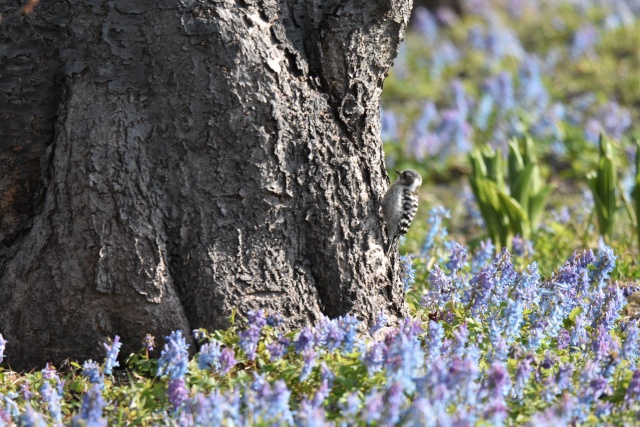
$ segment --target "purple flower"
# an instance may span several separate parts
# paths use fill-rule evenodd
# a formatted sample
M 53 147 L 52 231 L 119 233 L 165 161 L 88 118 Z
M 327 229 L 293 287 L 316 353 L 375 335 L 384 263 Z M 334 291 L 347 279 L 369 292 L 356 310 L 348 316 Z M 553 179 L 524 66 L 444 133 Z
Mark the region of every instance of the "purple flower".
M 574 326 L 571 333 L 571 338 L 570 340 L 571 346 L 579 347 L 585 344 L 587 340 L 587 333 L 585 329 L 586 323 L 586 316 L 584 312 L 576 317 Z
M 594 332 L 592 341 L 591 346 L 597 361 L 601 361 L 609 352 L 611 344 L 611 338 L 607 330 L 603 325 L 598 325 Z
M 279 359 L 286 354 L 288 346 L 290 345 L 290 340 L 279 333 L 278 339 L 274 342 L 265 346 L 269 352 L 272 362 Z
M 422 307 L 434 310 L 442 309 L 452 298 L 452 295 L 454 291 L 453 283 L 453 279 L 449 276 L 436 264 L 430 272 L 429 281 L 429 289 L 426 295 L 424 295 L 420 303 Z
M 295 416 L 295 425 L 301 427 L 329 427 L 333 425 L 326 421 L 326 413 L 324 408 L 314 406 L 312 402 L 308 401 L 307 399 L 303 399 Z
M 385 360 L 384 355 L 386 348 L 385 344 L 381 342 L 375 342 L 367 351 L 363 361 L 366 367 L 369 374 L 372 375 L 373 373 L 381 371 Z
M 567 330 L 565 329 L 561 329 L 557 337 L 557 349 L 560 350 L 568 349 L 571 342 L 571 336 Z
M 261 328 L 258 324 L 254 324 L 250 323 L 249 327 L 245 330 L 239 333 L 239 344 L 246 356 L 250 360 L 254 360 L 256 356 L 257 347 L 260 339 Z M 259 323 L 266 322 L 263 317 Z
M 379 420 L 383 411 L 384 406 L 382 393 L 374 389 L 366 396 L 363 411 L 363 418 L 367 424 L 369 424 Z
M 180 378 L 172 379 L 169 381 L 169 385 L 167 391 L 168 401 L 175 409 L 179 408 L 184 405 L 188 399 L 188 391 L 184 380 L 181 376 Z
M 262 329 L 267 323 L 267 321 L 265 318 L 264 311 L 262 310 L 252 310 L 247 313 L 248 322 L 249 326 L 254 325 L 258 327 L 258 329 Z
M 145 349 L 149 352 L 153 351 L 155 347 L 155 339 L 152 335 L 148 334 L 146 334 L 143 340 L 143 345 Z
M 406 399 L 404 394 L 402 385 L 398 383 L 394 383 L 389 386 L 385 394 L 385 402 L 386 402 L 383 421 L 382 419 L 381 425 L 387 425 L 391 426 L 396 425 L 400 419 L 401 406 L 402 406 Z
M 624 404 L 626 408 L 630 408 L 637 402 L 640 397 L 640 369 L 634 371 L 626 391 L 624 399 Z
M 331 320 L 324 316 L 323 316 L 316 326 L 318 338 L 317 340 L 319 345 L 326 347 L 328 351 L 333 351 L 339 348 L 344 341 L 346 333 L 340 326 L 338 320 Z
M 45 368 L 41 370 L 42 375 L 44 380 L 50 380 L 56 378 L 56 369 L 50 363 L 46 363 L 46 364 Z
M 220 369 L 221 373 L 225 375 L 229 373 L 236 363 L 235 355 L 233 349 L 234 348 L 226 347 L 222 349 L 219 361 L 220 361 Z
M 185 339 L 182 334 L 182 331 L 178 330 L 171 333 L 169 337 L 165 337 L 165 345 L 158 360 L 158 367 L 157 376 L 169 375 L 170 380 L 179 379 L 184 377 L 187 371 L 189 358 L 188 349 Z
M 503 362 L 494 362 L 489 368 L 483 385 L 483 389 L 486 395 L 491 399 L 504 399 L 508 392 L 510 387 L 510 377 Z
M 33 394 L 31 391 L 30 386 L 28 382 L 22 382 L 20 385 L 20 393 L 22 397 L 25 401 L 29 401 L 33 396 Z
M 295 351 L 300 354 L 305 350 L 313 348 L 315 344 L 315 335 L 312 329 L 308 327 L 304 327 L 298 334 L 296 338 L 293 343 Z
M 533 372 L 533 367 L 530 365 L 533 360 L 533 356 L 527 355 L 518 363 L 515 374 L 514 385 L 512 389 L 512 394 L 515 399 L 519 402 L 521 402 L 524 396 L 524 391 L 526 387 L 532 372 Z
M 103 346 L 107 352 L 107 354 L 104 369 L 104 373 L 108 375 L 112 375 L 112 369 L 115 367 L 120 366 L 117 360 L 118 354 L 122 345 L 119 341 L 120 338 L 117 334 L 110 345 L 103 343 Z

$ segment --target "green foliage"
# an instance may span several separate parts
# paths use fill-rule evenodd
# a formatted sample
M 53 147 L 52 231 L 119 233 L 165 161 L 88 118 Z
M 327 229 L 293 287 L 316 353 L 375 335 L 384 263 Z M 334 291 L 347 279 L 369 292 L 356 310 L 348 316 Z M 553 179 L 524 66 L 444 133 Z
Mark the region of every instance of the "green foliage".
M 635 142 L 636 149 L 635 162 L 635 172 L 634 188 L 632 194 L 634 213 L 635 214 L 633 218 L 636 231 L 638 246 L 640 249 L 640 221 L 637 219 L 640 218 L 640 140 L 636 139 Z
M 469 180 L 492 241 L 500 244 L 500 247 L 507 247 L 516 234 L 527 239 L 537 227 L 546 201 L 553 187 L 543 182 L 532 139 L 527 136 L 519 140 L 512 140 L 509 145 L 508 165 L 506 171 L 502 154 L 487 146 L 475 150 L 469 155 L 472 171 Z
M 594 199 L 596 216 L 600 234 L 608 240 L 611 240 L 619 213 L 622 207 L 618 193 L 618 186 L 619 188 L 616 166 L 612 152 L 612 147 L 611 143 L 605 135 L 601 133 L 599 141 L 600 152 L 600 156 L 596 170 L 592 171 L 587 174 L 587 182 Z

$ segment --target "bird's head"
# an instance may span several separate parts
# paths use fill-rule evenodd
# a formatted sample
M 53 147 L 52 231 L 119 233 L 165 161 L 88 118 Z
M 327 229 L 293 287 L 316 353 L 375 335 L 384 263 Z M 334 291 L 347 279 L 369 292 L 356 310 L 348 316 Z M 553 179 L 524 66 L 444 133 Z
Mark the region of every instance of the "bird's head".
M 416 171 L 412 170 L 407 170 L 403 171 L 395 171 L 399 176 L 398 180 L 411 191 L 416 191 L 420 187 L 422 183 L 422 179 L 420 175 Z

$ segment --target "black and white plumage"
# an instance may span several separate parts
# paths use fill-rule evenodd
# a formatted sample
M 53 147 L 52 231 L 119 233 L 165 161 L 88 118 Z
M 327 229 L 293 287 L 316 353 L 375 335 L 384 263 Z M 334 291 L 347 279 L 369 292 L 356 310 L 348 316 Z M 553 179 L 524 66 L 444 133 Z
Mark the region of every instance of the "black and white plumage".
M 393 244 L 400 235 L 406 234 L 417 211 L 418 207 L 418 196 L 416 191 L 422 183 L 422 178 L 415 170 L 407 170 L 405 171 L 396 171 L 398 178 L 390 187 L 386 193 L 382 201 L 382 211 L 387 227 L 389 238 L 389 245 L 386 251 L 388 255 Z

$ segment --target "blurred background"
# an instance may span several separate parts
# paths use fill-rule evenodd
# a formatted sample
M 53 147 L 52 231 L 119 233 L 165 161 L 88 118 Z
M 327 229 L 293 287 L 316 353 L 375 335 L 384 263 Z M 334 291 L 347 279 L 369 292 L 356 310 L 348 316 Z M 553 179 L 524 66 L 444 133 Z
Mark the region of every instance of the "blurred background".
M 635 188 L 636 176 L 636 140 L 640 134 L 640 0 L 498 0 L 416 1 L 410 28 L 384 87 L 381 113 L 384 147 L 391 178 L 395 179 L 394 169 L 416 168 L 424 177 L 419 214 L 402 246 L 401 253 L 428 255 L 431 239 L 448 241 L 448 254 L 431 254 L 432 262 L 447 261 L 453 240 L 469 247 L 472 252 L 505 246 L 525 259 L 533 254 L 545 273 L 576 250 L 609 243 L 620 257 L 619 274 L 634 276 L 639 237 L 636 210 Z

